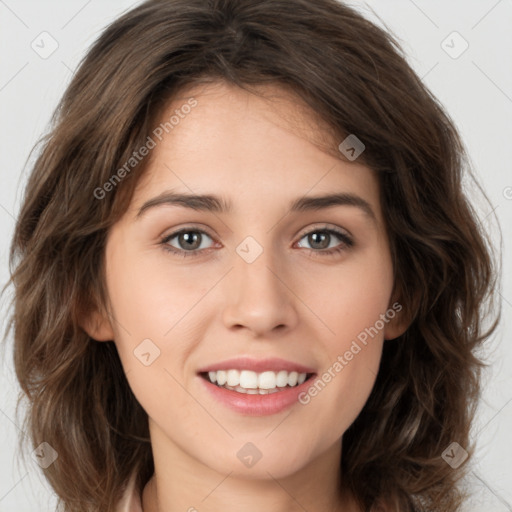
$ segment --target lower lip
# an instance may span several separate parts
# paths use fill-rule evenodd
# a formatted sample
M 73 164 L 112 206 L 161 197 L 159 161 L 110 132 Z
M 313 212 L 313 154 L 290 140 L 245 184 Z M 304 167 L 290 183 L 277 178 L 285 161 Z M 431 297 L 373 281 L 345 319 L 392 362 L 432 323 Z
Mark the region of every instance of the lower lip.
M 314 376 L 308 379 L 303 383 L 297 386 L 288 388 L 282 391 L 264 395 L 241 393 L 224 388 L 212 383 L 199 375 L 200 379 L 214 398 L 231 409 L 242 414 L 254 416 L 263 416 L 275 414 L 285 410 L 298 402 L 298 395 L 302 392 L 308 389 Z

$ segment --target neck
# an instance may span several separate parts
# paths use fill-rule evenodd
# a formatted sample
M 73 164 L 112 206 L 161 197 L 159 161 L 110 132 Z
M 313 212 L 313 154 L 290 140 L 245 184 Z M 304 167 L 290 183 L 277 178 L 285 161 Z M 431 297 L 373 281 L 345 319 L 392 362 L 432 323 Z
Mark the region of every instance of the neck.
M 183 451 L 174 444 L 162 443 L 162 433 L 153 425 L 152 446 L 165 446 L 164 450 L 154 450 L 155 473 L 143 490 L 142 503 L 144 512 L 205 512 L 222 510 L 227 512 L 243 510 L 247 511 L 296 512 L 356 512 L 350 493 L 341 491 L 341 474 L 340 470 L 341 440 L 314 459 L 306 466 L 291 474 L 281 475 L 273 475 L 271 471 L 260 469 L 260 473 L 256 476 L 237 473 L 235 468 L 229 468 L 223 473 L 214 470 Z

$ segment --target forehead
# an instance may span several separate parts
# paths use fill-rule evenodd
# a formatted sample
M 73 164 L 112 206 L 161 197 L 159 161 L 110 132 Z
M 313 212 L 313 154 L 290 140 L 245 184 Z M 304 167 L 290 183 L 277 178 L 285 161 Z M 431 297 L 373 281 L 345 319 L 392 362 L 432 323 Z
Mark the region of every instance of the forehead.
M 161 140 L 155 139 L 156 145 L 152 151 L 150 165 L 138 184 L 134 198 L 136 205 L 167 188 L 179 189 L 184 192 L 205 193 L 234 197 L 234 201 L 247 201 L 256 197 L 263 201 L 280 200 L 286 195 L 290 201 L 311 192 L 328 194 L 334 190 L 362 194 L 378 208 L 378 186 L 374 172 L 358 162 L 348 162 L 336 155 L 338 141 L 332 129 L 313 111 L 291 92 L 275 85 L 260 86 L 257 90 L 263 97 L 232 85 L 215 83 L 192 87 L 179 92 L 161 113 L 159 126 L 163 127 Z
M 334 130 L 321 116 L 305 103 L 303 99 L 288 86 L 284 84 L 272 83 L 261 85 L 251 85 L 249 90 L 242 89 L 236 85 L 221 81 L 183 87 L 171 100 L 161 117 L 161 121 L 165 121 L 169 114 L 178 110 L 192 97 L 196 99 L 200 108 L 194 108 L 194 113 L 200 112 L 202 117 L 215 116 L 222 111 L 227 122 L 232 122 L 241 117 L 253 120 L 260 119 L 292 131 L 326 149 L 331 148 L 336 139 L 333 134 Z

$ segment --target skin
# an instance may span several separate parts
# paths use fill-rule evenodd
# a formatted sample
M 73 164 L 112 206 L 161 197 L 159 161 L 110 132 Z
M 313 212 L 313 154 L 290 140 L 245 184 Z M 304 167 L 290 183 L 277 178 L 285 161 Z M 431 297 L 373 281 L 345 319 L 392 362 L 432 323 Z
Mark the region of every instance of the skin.
M 341 140 L 330 140 L 318 119 L 287 92 L 273 86 L 260 87 L 271 99 L 264 99 L 233 86 L 218 83 L 182 92 L 161 115 L 164 121 L 192 95 L 199 103 L 152 151 L 150 165 L 139 182 L 128 211 L 109 232 L 105 256 L 110 318 L 95 312 L 85 319 L 84 328 L 97 341 L 114 339 L 131 389 L 148 415 L 156 472 L 143 491 L 144 512 L 205 511 L 357 511 L 349 494 L 339 490 L 342 437 L 362 409 L 376 380 L 384 340 L 398 337 L 405 329 L 398 316 L 376 335 L 308 405 L 296 404 L 281 413 L 265 416 L 248 416 L 233 411 L 212 399 L 196 373 L 199 367 L 237 356 L 280 357 L 314 367 L 319 376 L 347 351 L 360 332 L 371 326 L 392 306 L 393 270 L 379 197 L 379 186 L 374 172 L 356 161 L 350 162 L 325 151 L 327 145 L 335 149 Z M 224 213 L 199 211 L 171 204 L 150 208 L 139 218 L 136 214 L 145 202 L 170 189 L 182 193 L 212 194 L 233 202 L 233 211 Z M 375 220 L 356 206 L 340 205 L 321 210 L 289 213 L 289 202 L 302 197 L 336 192 L 356 194 L 370 204 Z M 161 239 L 186 227 L 206 231 L 196 255 L 184 258 L 166 251 Z M 323 232 L 328 227 L 349 234 L 355 245 L 348 247 L 333 234 L 328 247 L 343 249 L 329 257 L 306 234 Z M 235 250 L 247 236 L 252 236 L 264 250 L 254 262 L 248 264 Z M 160 355 L 147 367 L 134 356 L 134 349 L 147 338 L 160 349 Z M 249 469 L 235 455 L 248 441 L 257 446 L 263 457 Z M 177 236 L 166 244 L 186 253 Z

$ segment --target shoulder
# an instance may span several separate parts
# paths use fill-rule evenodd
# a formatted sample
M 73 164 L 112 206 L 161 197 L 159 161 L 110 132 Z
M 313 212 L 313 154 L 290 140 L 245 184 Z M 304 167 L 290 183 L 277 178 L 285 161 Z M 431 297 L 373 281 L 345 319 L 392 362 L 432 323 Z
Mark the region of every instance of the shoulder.
M 118 503 L 116 507 L 116 512 L 143 512 L 142 506 L 141 497 L 135 486 L 136 473 L 133 473 L 130 478 L 128 482 L 124 492 L 122 498 Z

